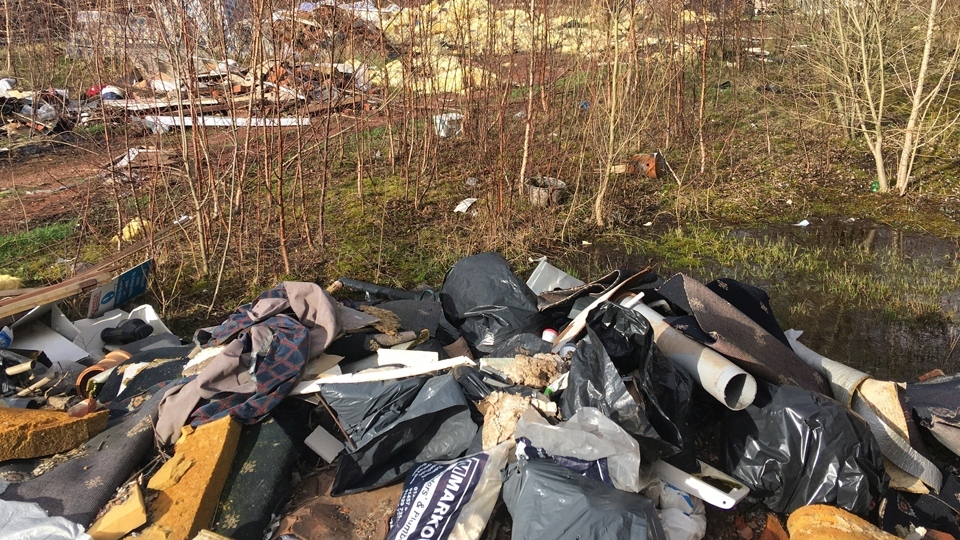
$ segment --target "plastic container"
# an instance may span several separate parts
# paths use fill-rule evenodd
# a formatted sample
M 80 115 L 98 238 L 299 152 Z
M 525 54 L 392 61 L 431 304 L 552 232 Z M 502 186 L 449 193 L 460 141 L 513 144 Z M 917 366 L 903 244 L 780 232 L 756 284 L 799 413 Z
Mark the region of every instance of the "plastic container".
M 433 117 L 435 129 L 438 136 L 445 138 L 457 135 L 462 132 L 462 125 L 463 115 L 459 113 L 444 113 Z
M 12 329 L 8 326 L 4 326 L 0 332 L 0 349 L 4 349 L 9 348 L 13 340 L 13 333 Z
M 560 203 L 565 193 L 566 187 L 565 182 L 556 178 L 548 177 L 531 177 L 526 180 L 525 187 L 526 192 L 531 202 L 534 206 L 543 207 L 555 205 Z
M 96 364 L 82 371 L 77 378 L 76 383 L 76 388 L 79 395 L 83 397 L 88 397 L 88 383 L 93 377 L 130 359 L 132 354 L 121 350 L 116 350 L 105 355 L 103 359 Z

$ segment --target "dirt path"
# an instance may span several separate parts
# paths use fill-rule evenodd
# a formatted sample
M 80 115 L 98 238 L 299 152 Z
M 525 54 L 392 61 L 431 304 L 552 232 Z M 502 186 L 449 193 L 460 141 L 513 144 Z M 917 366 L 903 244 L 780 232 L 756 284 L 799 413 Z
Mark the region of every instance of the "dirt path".
M 0 234 L 7 234 L 44 224 L 77 217 L 83 214 L 93 200 L 107 193 L 102 180 L 98 175 L 103 170 L 99 167 L 108 159 L 106 155 L 93 149 L 73 146 L 43 147 L 36 155 L 10 157 L 0 161 Z

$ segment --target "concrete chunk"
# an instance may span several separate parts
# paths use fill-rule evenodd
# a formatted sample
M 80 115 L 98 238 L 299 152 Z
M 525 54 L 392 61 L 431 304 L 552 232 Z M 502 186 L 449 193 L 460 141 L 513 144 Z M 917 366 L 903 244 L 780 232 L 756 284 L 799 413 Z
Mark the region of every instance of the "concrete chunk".
M 175 456 L 182 456 L 178 463 L 167 462 L 175 472 L 187 462 L 191 463 L 178 479 L 174 480 L 176 474 L 168 475 L 162 485 L 173 483 L 159 491 L 156 498 L 150 506 L 151 524 L 141 535 L 141 540 L 191 540 L 203 529 L 209 527 L 236 451 L 241 426 L 229 416 L 199 427 L 191 433 L 185 433 L 175 445 Z
M 105 429 L 108 418 L 108 411 L 103 411 L 78 418 L 72 418 L 64 411 L 55 411 L 0 408 L 0 461 L 31 458 L 56 454 L 70 450 L 82 444 Z

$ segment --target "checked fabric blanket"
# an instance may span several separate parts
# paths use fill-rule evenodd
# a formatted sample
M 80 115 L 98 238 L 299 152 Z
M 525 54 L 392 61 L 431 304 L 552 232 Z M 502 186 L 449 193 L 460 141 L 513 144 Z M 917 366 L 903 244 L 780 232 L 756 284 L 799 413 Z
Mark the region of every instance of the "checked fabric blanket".
M 194 341 L 203 346 L 227 345 L 196 377 L 169 391 L 161 404 L 156 427 L 157 439 L 164 444 L 172 444 L 179 436 L 181 428 L 188 422 L 195 427 L 227 415 L 244 424 L 255 424 L 284 399 L 299 381 L 308 360 L 322 353 L 341 332 L 337 302 L 319 286 L 312 283 L 284 282 L 262 294 L 251 303 L 241 306 L 219 326 L 198 331 Z

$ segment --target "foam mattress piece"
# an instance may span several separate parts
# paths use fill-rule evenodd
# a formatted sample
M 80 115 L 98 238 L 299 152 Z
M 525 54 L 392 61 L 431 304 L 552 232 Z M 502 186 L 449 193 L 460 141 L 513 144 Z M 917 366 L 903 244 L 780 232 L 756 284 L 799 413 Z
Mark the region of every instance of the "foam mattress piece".
M 173 453 L 183 458 L 168 461 L 157 474 L 162 472 L 163 467 L 177 467 L 186 460 L 192 464 L 175 483 L 157 492 L 157 496 L 150 505 L 149 512 L 152 518 L 151 523 L 141 536 L 142 540 L 190 540 L 203 529 L 208 528 L 213 517 L 236 450 L 241 430 L 241 425 L 228 416 L 193 429 L 186 427 L 176 445 Z
M 105 429 L 107 424 L 108 413 L 103 411 L 78 418 L 71 417 L 64 411 L 33 410 L 14 408 L 0 408 L 0 461 L 30 458 L 55 454 L 68 451 L 82 444 Z

